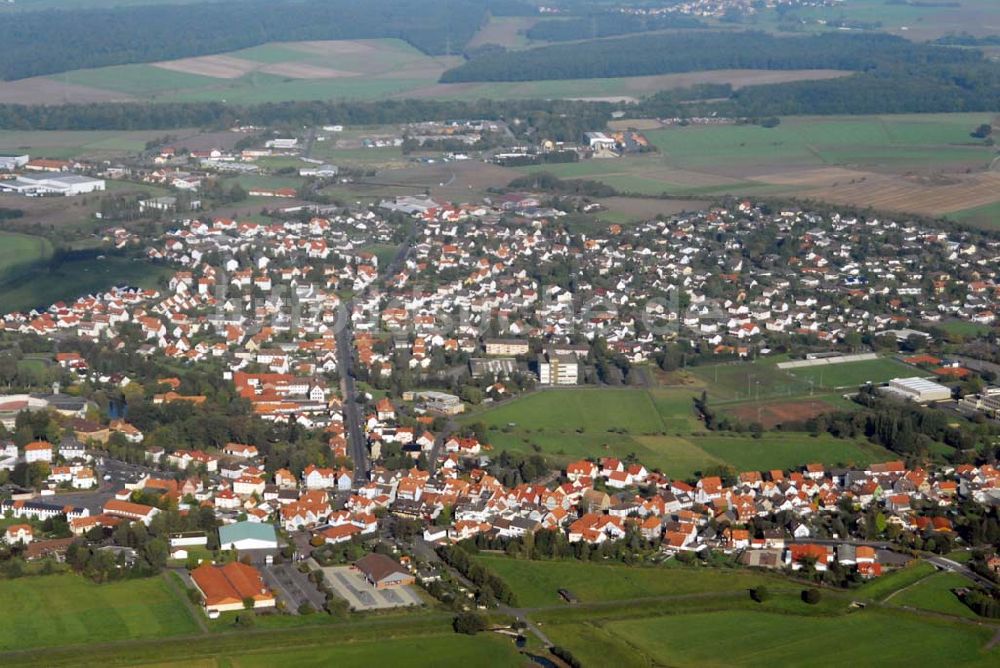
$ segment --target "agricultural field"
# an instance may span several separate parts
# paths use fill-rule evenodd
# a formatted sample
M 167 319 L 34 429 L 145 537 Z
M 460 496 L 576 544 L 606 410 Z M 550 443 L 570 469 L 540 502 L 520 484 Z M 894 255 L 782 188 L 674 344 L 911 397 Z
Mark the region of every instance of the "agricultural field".
M 887 2 L 883 0 L 853 0 L 828 6 L 797 7 L 793 15 L 804 23 L 794 25 L 797 30 L 817 31 L 830 30 L 824 24 L 843 19 L 878 26 L 878 30 L 917 41 L 930 40 L 953 34 L 967 33 L 979 36 L 996 35 L 1000 24 L 1000 7 L 992 0 L 950 0 L 946 2 Z M 755 16 L 749 26 L 759 30 L 775 30 L 782 32 L 778 27 L 791 25 L 778 12 L 766 11 Z
M 56 159 L 109 159 L 139 152 L 145 148 L 146 142 L 163 135 L 163 131 L 24 131 L 0 130 L 0 152 L 7 153 L 22 152 L 30 154 L 32 158 L 40 157 Z M 173 134 L 183 137 L 193 135 L 193 131 L 174 131 Z M 0 82 L 0 88 L 8 84 Z
M 719 666 L 795 665 L 800 666 L 841 666 L 864 657 L 864 663 L 873 665 L 948 666 L 993 666 L 1000 654 L 996 648 L 988 651 L 984 649 L 995 631 L 991 628 L 981 628 L 878 610 L 869 610 L 832 617 L 820 617 L 733 610 L 726 611 L 675 615 L 607 622 L 599 626 L 604 635 L 620 639 L 631 648 L 633 654 L 655 664 Z M 581 660 L 586 661 L 589 654 L 581 650 Z
M 162 577 L 97 585 L 77 575 L 63 574 L 0 581 L 0 596 L 5 602 L 0 611 L 0 650 L 20 649 L 89 643 L 98 643 L 126 639 L 167 637 L 198 632 L 198 628 L 186 604 Z
M 987 205 L 956 211 L 948 214 L 945 217 L 956 222 L 975 226 L 995 229 L 1000 228 L 1000 202 L 995 202 Z
M 360 40 L 271 43 L 227 53 L 148 64 L 124 65 L 76 71 L 0 84 L 0 101 L 39 103 L 143 100 L 164 101 L 221 101 L 244 104 L 291 100 L 326 99 L 382 99 L 417 88 L 434 85 L 442 72 L 460 61 L 457 57 L 429 57 L 400 39 Z
M 832 389 L 847 388 L 853 389 L 867 383 L 880 384 L 895 378 L 926 374 L 917 369 L 892 358 L 882 358 L 875 360 L 790 369 L 788 373 L 803 381 L 813 383 L 816 388 L 828 388 Z
M 519 167 L 519 172 L 547 171 L 563 178 L 586 178 L 602 181 L 624 192 L 648 195 L 704 196 L 725 194 L 768 196 L 796 196 L 844 204 L 938 216 L 952 214 L 971 224 L 995 224 L 996 203 L 1000 202 L 1000 173 L 987 170 L 996 158 L 995 149 L 973 139 L 968 135 L 978 124 L 995 121 L 990 114 L 913 114 L 845 117 L 787 117 L 775 128 L 748 125 L 651 127 L 647 119 L 637 122 L 660 153 L 539 167 Z M 614 122 L 615 127 L 629 127 L 628 119 Z
M 66 261 L 53 271 L 46 265 L 41 265 L 0 286 L 0 312 L 29 309 L 40 306 L 47 306 L 57 301 L 71 299 L 119 285 L 142 287 L 157 287 L 159 279 L 170 274 L 165 267 L 155 266 L 143 261 L 135 261 L 114 257 L 96 258 Z

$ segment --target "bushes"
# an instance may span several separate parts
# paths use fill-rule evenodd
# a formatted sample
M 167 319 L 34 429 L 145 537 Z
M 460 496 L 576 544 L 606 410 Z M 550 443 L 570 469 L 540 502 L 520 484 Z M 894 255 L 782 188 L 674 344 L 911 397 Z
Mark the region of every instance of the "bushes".
M 572 668 L 582 668 L 582 663 L 567 649 L 560 646 L 554 646 L 549 649 L 551 653 L 563 661 Z
M 470 635 L 474 635 L 487 629 L 487 622 L 485 616 L 472 612 L 464 612 L 455 617 L 453 623 L 453 627 L 456 633 L 460 633 Z
M 962 597 L 962 601 L 979 616 L 989 618 L 1000 618 L 1000 600 L 990 593 L 979 589 L 975 589 L 968 592 Z
M 749 592 L 751 599 L 759 603 L 763 603 L 771 598 L 771 594 L 766 586 L 761 585 L 761 586 L 751 589 Z
M 816 605 L 821 601 L 822 597 L 821 593 L 818 589 L 810 588 L 802 591 L 801 596 L 802 601 L 810 605 Z

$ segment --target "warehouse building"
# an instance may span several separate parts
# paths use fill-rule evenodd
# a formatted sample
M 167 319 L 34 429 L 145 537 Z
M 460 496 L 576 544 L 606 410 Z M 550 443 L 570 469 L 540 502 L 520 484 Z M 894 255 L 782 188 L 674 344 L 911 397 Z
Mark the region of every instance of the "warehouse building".
M 0 181 L 0 190 L 30 196 L 73 196 L 106 190 L 106 184 L 104 180 L 76 174 L 40 174 L 38 175 L 22 175 L 11 181 Z
M 925 403 L 948 400 L 952 395 L 951 389 L 938 383 L 918 377 L 898 378 L 890 380 L 887 388 L 889 392 L 918 403 Z

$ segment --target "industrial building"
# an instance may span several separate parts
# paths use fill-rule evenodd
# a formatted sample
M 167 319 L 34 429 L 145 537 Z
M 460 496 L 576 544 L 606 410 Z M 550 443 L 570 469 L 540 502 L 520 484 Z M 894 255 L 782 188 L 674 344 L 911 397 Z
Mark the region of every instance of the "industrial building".
M 40 174 L 38 175 L 22 175 L 10 181 L 0 181 L 0 190 L 30 196 L 73 196 L 106 190 L 106 180 L 75 174 Z
M 887 388 L 889 392 L 918 403 L 926 403 L 947 400 L 951 398 L 952 394 L 951 389 L 938 383 L 918 377 L 910 377 L 908 378 L 898 378 L 890 380 Z

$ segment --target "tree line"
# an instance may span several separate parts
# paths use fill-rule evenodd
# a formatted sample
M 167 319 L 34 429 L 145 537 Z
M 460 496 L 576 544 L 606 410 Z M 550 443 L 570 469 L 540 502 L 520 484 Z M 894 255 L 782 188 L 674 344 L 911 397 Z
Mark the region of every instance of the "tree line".
M 777 70 L 806 69 L 832 69 L 862 71 L 904 64 L 908 66 L 973 65 L 984 61 L 980 51 L 913 43 L 898 37 L 882 34 L 823 34 L 805 37 L 782 37 L 756 32 L 725 33 L 719 32 L 692 32 L 666 35 L 639 35 L 622 38 L 562 44 L 477 58 L 443 73 L 441 82 L 552 80 L 653 75 L 723 69 L 754 69 Z
M 220 129 L 245 124 L 289 129 L 330 124 L 355 125 L 377 125 L 411 123 L 456 118 L 472 118 L 492 120 L 520 119 L 521 123 L 511 125 L 518 138 L 537 136 L 558 141 L 578 141 L 583 132 L 602 129 L 610 118 L 614 106 L 608 103 L 565 100 L 489 100 L 467 101 L 419 100 L 385 100 L 377 102 L 300 101 L 241 106 L 212 102 L 170 103 L 118 103 L 72 104 L 56 106 L 0 104 L 0 129 L 19 130 L 143 130 L 199 127 Z

